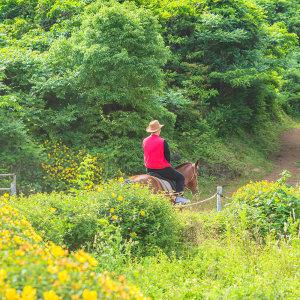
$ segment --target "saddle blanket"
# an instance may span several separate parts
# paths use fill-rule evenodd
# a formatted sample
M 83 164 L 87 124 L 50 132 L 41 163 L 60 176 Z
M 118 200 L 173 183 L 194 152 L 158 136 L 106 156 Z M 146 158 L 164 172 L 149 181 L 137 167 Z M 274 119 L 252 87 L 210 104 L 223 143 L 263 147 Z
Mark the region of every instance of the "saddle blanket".
M 162 187 L 163 187 L 164 191 L 168 193 L 174 193 L 174 190 L 169 181 L 156 177 L 156 179 L 160 182 Z
M 170 181 L 166 179 L 159 174 L 154 172 L 148 172 L 147 174 L 154 177 L 160 182 L 162 187 L 165 192 L 170 193 L 174 193 L 175 191 L 175 183 L 174 181 Z

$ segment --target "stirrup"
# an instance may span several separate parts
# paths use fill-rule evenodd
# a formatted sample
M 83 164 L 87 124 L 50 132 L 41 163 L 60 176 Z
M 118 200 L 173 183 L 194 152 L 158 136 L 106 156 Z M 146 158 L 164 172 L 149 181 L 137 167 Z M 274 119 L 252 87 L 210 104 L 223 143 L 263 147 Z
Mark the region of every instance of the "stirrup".
M 177 196 L 176 196 L 175 200 L 175 204 L 186 204 L 191 202 L 190 200 L 183 197 L 179 195 Z

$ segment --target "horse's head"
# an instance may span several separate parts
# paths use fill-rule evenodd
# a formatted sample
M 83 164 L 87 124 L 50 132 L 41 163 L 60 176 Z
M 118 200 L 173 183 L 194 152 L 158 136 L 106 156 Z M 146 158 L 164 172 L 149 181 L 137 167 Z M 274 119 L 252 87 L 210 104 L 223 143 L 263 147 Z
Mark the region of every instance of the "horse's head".
M 192 165 L 193 172 L 193 176 L 190 180 L 187 186 L 192 192 L 194 194 L 198 193 L 198 179 L 200 163 L 200 160 L 198 160 L 193 164 Z
M 196 194 L 198 191 L 198 182 L 197 178 L 199 173 L 199 168 L 200 162 L 199 160 L 194 163 L 186 163 L 176 168 L 179 171 L 184 175 L 185 179 L 185 186 L 189 189 L 190 189 L 193 194 Z

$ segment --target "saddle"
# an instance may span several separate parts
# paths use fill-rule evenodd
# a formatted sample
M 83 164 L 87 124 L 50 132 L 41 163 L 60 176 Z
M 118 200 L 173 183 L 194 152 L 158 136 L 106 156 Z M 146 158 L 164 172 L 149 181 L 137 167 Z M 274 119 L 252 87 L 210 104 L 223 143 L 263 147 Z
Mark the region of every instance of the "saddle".
M 176 189 L 176 185 L 175 181 L 167 179 L 163 177 L 159 174 L 154 172 L 148 172 L 147 174 L 151 176 L 156 177 L 160 182 L 165 192 L 170 193 L 174 193 L 174 192 Z
M 148 172 L 148 175 L 153 176 L 160 182 L 162 187 L 165 192 L 171 194 L 175 194 L 176 187 L 175 182 L 176 181 L 169 180 L 165 178 L 164 179 L 161 175 L 154 172 Z M 190 200 L 183 197 L 179 195 L 177 195 L 173 203 L 176 204 L 182 204 L 182 205 L 186 204 L 190 202 Z M 127 179 L 126 178 L 125 183 L 128 184 L 130 184 L 134 182 L 129 179 Z

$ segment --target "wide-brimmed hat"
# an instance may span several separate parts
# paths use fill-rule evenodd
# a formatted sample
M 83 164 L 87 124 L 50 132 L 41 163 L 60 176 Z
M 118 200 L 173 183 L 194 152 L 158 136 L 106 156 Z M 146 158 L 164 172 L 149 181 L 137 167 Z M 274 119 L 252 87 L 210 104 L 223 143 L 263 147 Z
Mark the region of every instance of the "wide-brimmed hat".
M 148 127 L 146 129 L 147 132 L 152 133 L 156 132 L 161 129 L 164 125 L 160 124 L 158 120 L 154 120 L 150 122 Z

